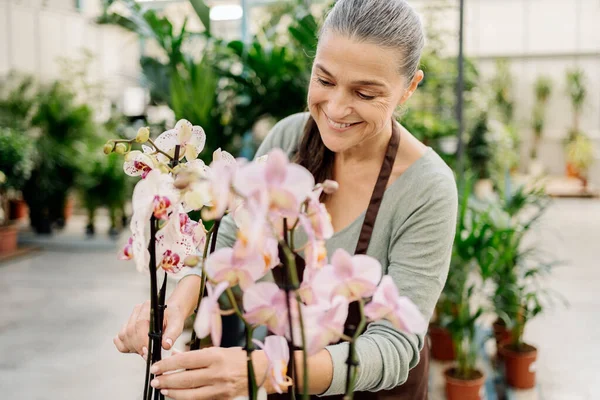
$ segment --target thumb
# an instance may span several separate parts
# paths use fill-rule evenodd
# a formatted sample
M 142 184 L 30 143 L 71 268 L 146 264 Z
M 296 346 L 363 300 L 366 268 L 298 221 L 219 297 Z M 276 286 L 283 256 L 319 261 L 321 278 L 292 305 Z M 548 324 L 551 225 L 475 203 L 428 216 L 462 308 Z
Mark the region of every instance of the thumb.
M 182 333 L 185 320 L 182 313 L 180 312 L 178 308 L 171 308 L 167 307 L 165 311 L 165 323 L 162 343 L 162 347 L 166 350 L 170 350 L 173 344 Z

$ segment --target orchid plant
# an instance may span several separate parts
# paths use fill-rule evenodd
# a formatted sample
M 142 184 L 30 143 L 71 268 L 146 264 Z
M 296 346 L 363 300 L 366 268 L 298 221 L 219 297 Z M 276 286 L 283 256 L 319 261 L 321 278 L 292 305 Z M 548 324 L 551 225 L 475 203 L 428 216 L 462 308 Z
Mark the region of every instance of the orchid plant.
M 316 183 L 308 170 L 291 162 L 282 150 L 276 149 L 252 162 L 234 157 L 217 149 L 209 166 L 196 158 L 203 149 L 206 137 L 202 128 L 182 119 L 173 129 L 165 132 L 152 141 L 147 128 L 141 128 L 133 140 L 111 140 L 104 147 L 105 153 L 115 152 L 125 155 L 124 170 L 128 175 L 141 177 L 133 193 L 133 215 L 131 221 L 131 237 L 120 255 L 120 259 L 133 260 L 140 271 L 149 271 L 151 280 L 151 310 L 150 339 L 144 399 L 151 399 L 153 390 L 148 384 L 154 377 L 149 373 L 151 364 L 160 360 L 166 283 L 166 274 L 181 275 L 186 268 L 201 268 L 202 280 L 194 329 L 198 340 L 210 336 L 213 345 L 219 347 L 222 335 L 221 316 L 236 313 L 245 324 L 248 377 L 248 399 L 266 398 L 265 384 L 267 380 L 276 391 L 294 396 L 296 387 L 302 387 L 302 398 L 308 399 L 308 357 L 341 340 L 350 341 L 346 397 L 351 400 L 356 378 L 357 367 L 354 344 L 368 322 L 386 319 L 397 329 L 417 333 L 425 333 L 428 324 L 411 300 L 401 295 L 390 276 L 382 276 L 382 267 L 376 259 L 365 255 L 352 255 L 339 248 L 329 259 L 324 242 L 334 234 L 330 217 L 320 198 L 323 193 L 332 194 L 338 187 L 334 181 Z M 215 250 L 220 220 L 229 213 L 238 227 L 235 244 Z M 250 358 L 255 346 L 263 350 L 270 363 L 265 376 L 256 376 Z M 357 303 L 361 318 L 350 337 L 345 330 L 350 303 Z M 294 348 L 303 349 L 303 385 L 295 384 Z M 253 332 L 259 326 L 266 326 L 270 334 L 262 343 L 253 339 Z M 309 239 L 302 246 L 296 247 L 294 233 L 301 228 Z M 231 309 L 221 311 L 218 300 L 221 295 L 227 295 Z M 187 214 L 199 209 L 202 220 L 194 221 Z M 159 291 L 157 274 L 162 269 L 166 273 Z M 243 293 L 240 299 L 233 294 L 236 287 Z M 214 221 L 211 230 L 204 229 L 207 221 Z M 131 150 L 135 143 L 142 144 L 141 150 Z

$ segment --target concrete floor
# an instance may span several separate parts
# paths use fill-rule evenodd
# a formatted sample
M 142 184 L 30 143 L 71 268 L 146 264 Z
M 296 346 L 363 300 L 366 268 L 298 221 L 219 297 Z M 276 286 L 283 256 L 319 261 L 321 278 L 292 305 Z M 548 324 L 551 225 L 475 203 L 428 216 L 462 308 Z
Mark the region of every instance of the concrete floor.
M 8 398 L 19 400 L 93 400 L 98 399 L 129 400 L 142 398 L 139 390 L 143 385 L 144 364 L 139 356 L 118 354 L 111 341 L 128 316 L 134 304 L 146 300 L 148 288 L 146 277 L 137 273 L 133 264 L 117 261 L 115 252 L 60 252 L 44 251 L 21 260 L 0 264 L 0 387 Z M 552 206 L 535 238 L 541 240 L 545 248 L 570 264 L 556 270 L 549 282 L 550 287 L 562 293 L 570 303 L 569 308 L 557 308 L 531 322 L 526 333 L 526 339 L 537 346 L 540 352 L 538 367 L 539 391 L 517 393 L 516 398 L 522 400 L 600 400 L 600 298 L 597 294 L 600 287 L 600 200 L 559 200 Z M 439 384 L 432 397 L 442 399 Z

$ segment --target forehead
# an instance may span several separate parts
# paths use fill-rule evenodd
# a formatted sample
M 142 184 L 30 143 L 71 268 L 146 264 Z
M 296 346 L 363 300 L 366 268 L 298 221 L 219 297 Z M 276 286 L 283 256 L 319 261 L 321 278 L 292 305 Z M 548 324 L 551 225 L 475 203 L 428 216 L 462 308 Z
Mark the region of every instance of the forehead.
M 315 63 L 323 66 L 338 79 L 357 80 L 369 80 L 374 79 L 383 80 L 391 86 L 402 84 L 403 78 L 399 72 L 399 54 L 396 50 L 365 42 L 361 42 L 333 32 L 327 32 L 320 38 L 315 59 Z

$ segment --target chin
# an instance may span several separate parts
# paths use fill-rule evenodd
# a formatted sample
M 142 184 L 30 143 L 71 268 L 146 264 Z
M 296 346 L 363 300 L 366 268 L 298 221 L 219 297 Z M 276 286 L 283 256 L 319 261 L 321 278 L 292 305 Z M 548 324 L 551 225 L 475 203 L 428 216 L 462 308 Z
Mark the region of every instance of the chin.
M 360 141 L 361 134 L 363 127 L 359 125 L 344 131 L 339 131 L 331 128 L 328 123 L 326 117 L 321 113 L 317 116 L 319 117 L 315 118 L 324 145 L 331 151 L 335 153 L 342 152 L 352 147 Z

